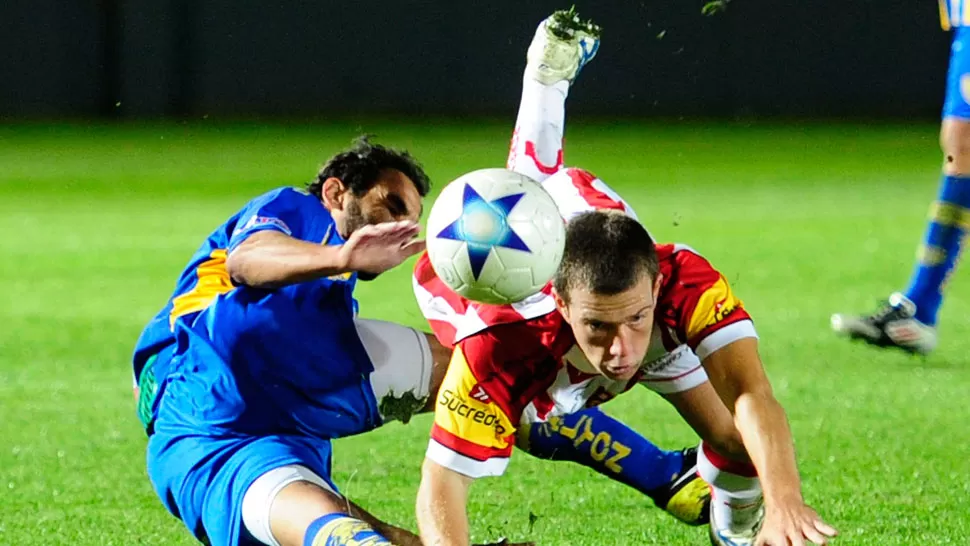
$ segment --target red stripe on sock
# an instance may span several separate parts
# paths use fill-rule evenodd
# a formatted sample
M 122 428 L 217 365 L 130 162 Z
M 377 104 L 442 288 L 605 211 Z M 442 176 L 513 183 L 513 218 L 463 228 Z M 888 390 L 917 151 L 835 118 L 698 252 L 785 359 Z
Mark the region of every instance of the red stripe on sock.
M 749 463 L 740 462 L 729 459 L 712 450 L 705 442 L 702 445 L 703 452 L 706 457 L 714 467 L 722 471 L 750 478 L 757 477 L 757 472 L 754 466 Z

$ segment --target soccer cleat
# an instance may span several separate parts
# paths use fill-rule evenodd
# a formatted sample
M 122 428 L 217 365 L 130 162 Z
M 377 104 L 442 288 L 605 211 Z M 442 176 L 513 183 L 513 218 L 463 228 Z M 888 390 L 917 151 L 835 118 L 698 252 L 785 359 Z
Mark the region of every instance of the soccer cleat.
M 712 546 L 751 546 L 755 544 L 756 539 L 764 520 L 764 508 L 761 504 L 751 521 L 747 525 L 737 526 L 733 529 L 719 529 L 712 514 L 709 531 L 710 542 Z
M 557 11 L 540 23 L 527 52 L 526 74 L 544 85 L 552 85 L 560 81 L 573 82 L 583 67 L 594 58 L 599 48 L 601 28 L 590 21 L 583 22 L 572 8 Z
M 709 523 L 711 494 L 709 486 L 699 475 L 697 471 L 697 447 L 683 450 L 684 463 L 681 471 L 671 481 L 667 486 L 649 493 L 655 504 L 682 522 L 695 527 Z
M 899 292 L 892 294 L 882 308 L 873 314 L 864 316 L 835 314 L 831 317 L 831 325 L 834 331 L 879 347 L 895 347 L 911 353 L 926 354 L 932 351 L 937 345 L 937 336 L 935 328 L 927 325 L 914 318 L 916 307 L 914 303 Z

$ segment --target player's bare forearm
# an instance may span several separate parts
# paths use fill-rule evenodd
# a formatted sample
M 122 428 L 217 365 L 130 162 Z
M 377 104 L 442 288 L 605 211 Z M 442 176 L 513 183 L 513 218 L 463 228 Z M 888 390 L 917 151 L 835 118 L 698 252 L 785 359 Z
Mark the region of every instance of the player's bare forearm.
M 775 398 L 759 357 L 756 338 L 745 338 L 733 342 L 709 355 L 704 363 L 711 381 L 721 398 L 734 415 L 735 425 L 740 433 L 747 452 L 758 473 L 766 499 L 770 503 L 774 502 L 801 501 L 801 488 L 795 458 L 792 436 L 784 410 Z
M 472 479 L 442 466 L 426 458 L 422 468 L 422 478 L 418 493 L 416 511 L 422 543 L 427 546 L 469 546 L 469 533 L 466 507 L 468 492 Z
M 767 505 L 784 504 L 792 502 L 802 503 L 801 484 L 797 468 L 792 436 L 784 410 L 780 404 L 770 392 L 744 393 L 737 399 L 735 407 L 735 421 L 753 464 L 757 470 L 765 497 Z
M 260 288 L 272 288 L 344 273 L 347 271 L 345 261 L 340 252 L 340 247 L 315 244 L 297 239 L 276 231 L 263 231 L 251 235 L 230 253 L 226 262 L 227 271 L 234 283 Z

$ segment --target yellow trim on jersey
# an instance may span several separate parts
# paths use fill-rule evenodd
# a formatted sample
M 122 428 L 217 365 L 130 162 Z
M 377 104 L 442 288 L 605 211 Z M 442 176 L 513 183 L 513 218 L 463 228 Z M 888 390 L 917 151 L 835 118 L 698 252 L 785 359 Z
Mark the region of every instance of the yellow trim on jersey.
M 690 321 L 686 332 L 688 339 L 692 339 L 708 327 L 712 326 L 736 309 L 742 306 L 742 301 L 736 298 L 726 280 L 722 275 L 711 287 L 707 289 L 699 299 L 691 315 Z
M 460 439 L 488 449 L 503 450 L 509 448 L 515 429 L 510 419 L 499 406 L 490 400 L 471 371 L 460 345 L 454 351 L 445 377 L 439 390 L 438 398 L 435 408 L 435 424 L 443 430 Z
M 947 0 L 938 0 L 940 20 L 942 29 L 945 31 L 950 31 L 952 26 L 950 20 L 947 5 Z
M 231 291 L 234 287 L 226 268 L 227 251 L 223 249 L 216 249 L 210 255 L 210 259 L 203 262 L 196 268 L 197 282 L 193 289 L 173 299 L 173 308 L 170 314 L 170 326 L 174 326 L 175 320 L 179 317 L 203 310 L 210 305 L 218 295 Z

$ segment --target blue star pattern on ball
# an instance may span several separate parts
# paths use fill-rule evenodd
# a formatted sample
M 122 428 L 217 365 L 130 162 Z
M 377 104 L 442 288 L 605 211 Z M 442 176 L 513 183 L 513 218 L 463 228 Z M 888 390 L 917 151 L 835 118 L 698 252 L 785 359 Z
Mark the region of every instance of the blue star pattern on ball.
M 493 247 L 504 247 L 531 253 L 527 245 L 508 225 L 508 215 L 525 193 L 507 195 L 492 201 L 486 201 L 470 185 L 466 184 L 463 191 L 462 206 L 462 213 L 455 221 L 440 231 L 436 237 L 465 242 L 474 278 L 477 280 Z

